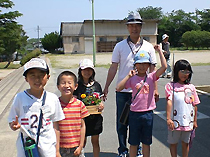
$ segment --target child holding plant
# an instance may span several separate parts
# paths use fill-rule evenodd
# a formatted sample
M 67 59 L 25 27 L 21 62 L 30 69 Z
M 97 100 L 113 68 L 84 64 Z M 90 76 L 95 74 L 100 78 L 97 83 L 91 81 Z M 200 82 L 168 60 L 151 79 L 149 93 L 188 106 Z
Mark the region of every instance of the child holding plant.
M 103 111 L 104 106 L 102 102 L 101 101 L 100 96 L 102 93 L 102 89 L 100 84 L 96 81 L 95 80 L 95 72 L 93 62 L 89 59 L 84 59 L 80 61 L 78 72 L 78 88 L 75 90 L 74 95 L 77 96 L 77 99 L 80 99 L 86 106 L 90 114 L 91 115 L 85 118 L 86 132 L 85 144 L 84 145 L 86 144 L 86 140 L 88 136 L 91 136 L 91 140 L 93 148 L 93 157 L 99 157 L 100 150 L 99 141 L 99 134 L 102 133 L 103 124 L 103 118 L 101 114 L 102 109 Z

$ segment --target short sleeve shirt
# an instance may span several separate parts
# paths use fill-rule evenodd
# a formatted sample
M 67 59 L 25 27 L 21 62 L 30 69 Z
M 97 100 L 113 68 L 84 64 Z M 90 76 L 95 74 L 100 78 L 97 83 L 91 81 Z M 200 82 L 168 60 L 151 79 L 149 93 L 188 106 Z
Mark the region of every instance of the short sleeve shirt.
M 165 89 L 166 99 L 171 100 L 173 99 L 173 94 L 174 96 L 174 98 L 173 107 L 171 111 L 171 118 L 174 122 L 176 129 L 175 127 L 176 130 L 189 131 L 193 129 L 193 123 L 195 114 L 194 107 L 196 105 L 200 103 L 200 101 L 196 92 L 195 86 L 191 84 L 187 84 L 173 83 L 168 83 L 167 85 L 166 83 Z M 174 91 L 173 93 L 173 89 L 174 87 Z
M 116 44 L 116 45 L 113 51 L 112 58 L 112 62 L 114 63 L 118 63 L 119 65 L 118 73 L 117 84 L 123 79 L 124 79 L 129 72 L 129 71 L 133 69 L 134 65 L 133 66 L 134 60 L 134 56 L 136 55 L 132 52 L 131 47 L 134 51 L 134 49 L 138 49 L 139 48 L 134 46 L 136 45 L 131 42 L 129 42 L 131 49 L 128 44 L 127 39 L 124 39 L 124 40 Z M 145 40 L 143 40 L 143 44 L 142 44 L 140 49 L 139 50 L 139 51 L 142 50 L 146 51 L 150 55 L 152 64 L 156 64 L 156 58 L 155 51 L 151 43 L 150 43 Z M 129 88 L 128 89 L 124 89 L 120 92 L 131 92 L 133 91 Z
M 155 80 L 156 82 L 158 78 L 156 76 L 156 71 L 153 72 L 148 74 L 146 80 L 146 81 L 143 86 L 141 90 L 131 104 L 130 110 L 136 112 L 142 112 L 152 110 L 156 108 L 155 100 L 154 98 Z M 145 77 L 140 77 L 136 75 L 128 79 L 125 85 L 125 88 L 131 88 L 133 91 L 132 96 L 132 100 L 138 90 L 142 85 Z
M 10 122 L 14 121 L 16 116 L 18 116 L 18 120 L 21 125 L 20 131 L 23 132 L 24 140 L 26 136 L 30 136 L 32 138 L 36 140 L 36 136 L 39 120 L 40 113 L 40 109 L 42 109 L 43 115 L 43 122 L 41 130 L 40 128 L 40 133 L 38 146 L 40 154 L 44 157 L 55 156 L 55 152 L 56 138 L 55 132 L 53 128 L 53 122 L 59 121 L 65 118 L 58 98 L 56 95 L 50 92 L 46 92 L 46 98 L 44 106 L 42 106 L 42 100 L 43 96 L 39 99 L 30 94 L 26 91 L 19 93 L 15 96 L 8 118 L 9 123 Z M 19 133 L 16 145 L 17 145 L 17 156 L 20 157 L 26 156 L 24 154 L 23 147 L 20 136 L 20 133 Z
M 60 147 L 63 148 L 71 148 L 78 147 L 80 144 L 81 126 L 81 120 L 86 117 L 90 115 L 89 114 L 85 106 L 82 101 L 81 101 L 77 99 L 75 97 L 71 103 L 65 103 L 61 100 L 60 100 L 63 111 L 65 115 L 65 119 L 59 122 L 60 134 Z

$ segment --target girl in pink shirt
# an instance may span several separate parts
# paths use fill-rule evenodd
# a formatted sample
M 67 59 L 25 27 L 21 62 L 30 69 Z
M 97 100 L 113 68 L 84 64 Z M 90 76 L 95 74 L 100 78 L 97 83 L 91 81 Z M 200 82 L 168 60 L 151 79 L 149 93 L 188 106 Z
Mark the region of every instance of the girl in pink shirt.
M 155 48 L 159 53 L 161 63 L 161 67 L 157 71 L 147 74 L 147 71 L 151 63 L 151 58 L 147 51 L 141 50 L 135 55 L 134 60 L 134 68 L 137 70 L 131 70 L 127 76 L 119 83 L 117 87 L 117 91 L 120 91 L 125 88 L 131 88 L 133 92 L 132 95 L 132 102 L 130 107 L 129 120 L 129 136 L 130 152 L 129 157 L 136 157 L 137 152 L 137 148 L 142 141 L 142 151 L 144 157 L 150 157 L 150 146 L 152 143 L 152 139 L 153 117 L 153 109 L 156 108 L 154 96 L 155 83 L 161 74 L 163 74 L 167 67 L 166 61 L 163 55 L 161 47 L 158 45 L 156 45 Z M 138 90 L 140 90 L 136 97 L 135 96 Z
M 189 152 L 189 144 L 191 132 L 194 128 L 197 128 L 197 107 L 196 105 L 200 103 L 200 101 L 196 92 L 195 86 L 191 84 L 190 83 L 192 75 L 192 70 L 191 66 L 189 62 L 185 60 L 180 60 L 175 63 L 173 75 L 174 75 L 173 82 L 166 84 L 165 89 L 167 104 L 167 114 L 168 136 L 168 142 L 170 145 L 170 149 L 171 155 L 172 157 L 176 157 L 177 155 L 177 145 L 179 141 L 180 138 L 182 142 L 182 155 L 183 157 L 187 157 Z

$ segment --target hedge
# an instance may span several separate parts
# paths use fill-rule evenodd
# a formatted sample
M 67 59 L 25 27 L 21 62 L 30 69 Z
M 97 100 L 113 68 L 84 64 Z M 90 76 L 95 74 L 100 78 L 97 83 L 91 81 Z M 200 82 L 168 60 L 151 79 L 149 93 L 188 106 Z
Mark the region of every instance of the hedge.
M 33 51 L 29 53 L 24 56 L 23 57 L 21 60 L 20 64 L 23 66 L 24 64 L 33 58 L 38 57 L 41 53 L 42 52 L 38 49 L 37 49 L 33 50 Z

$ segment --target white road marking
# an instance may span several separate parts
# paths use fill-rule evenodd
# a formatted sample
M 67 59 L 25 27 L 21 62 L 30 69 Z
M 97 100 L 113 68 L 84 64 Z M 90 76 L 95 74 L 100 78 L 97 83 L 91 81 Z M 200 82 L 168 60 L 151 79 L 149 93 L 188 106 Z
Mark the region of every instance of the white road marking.
M 166 111 L 154 111 L 154 114 L 158 115 L 158 116 L 164 120 L 166 120 Z M 197 119 L 203 119 L 210 118 L 210 117 L 200 112 L 197 112 Z

